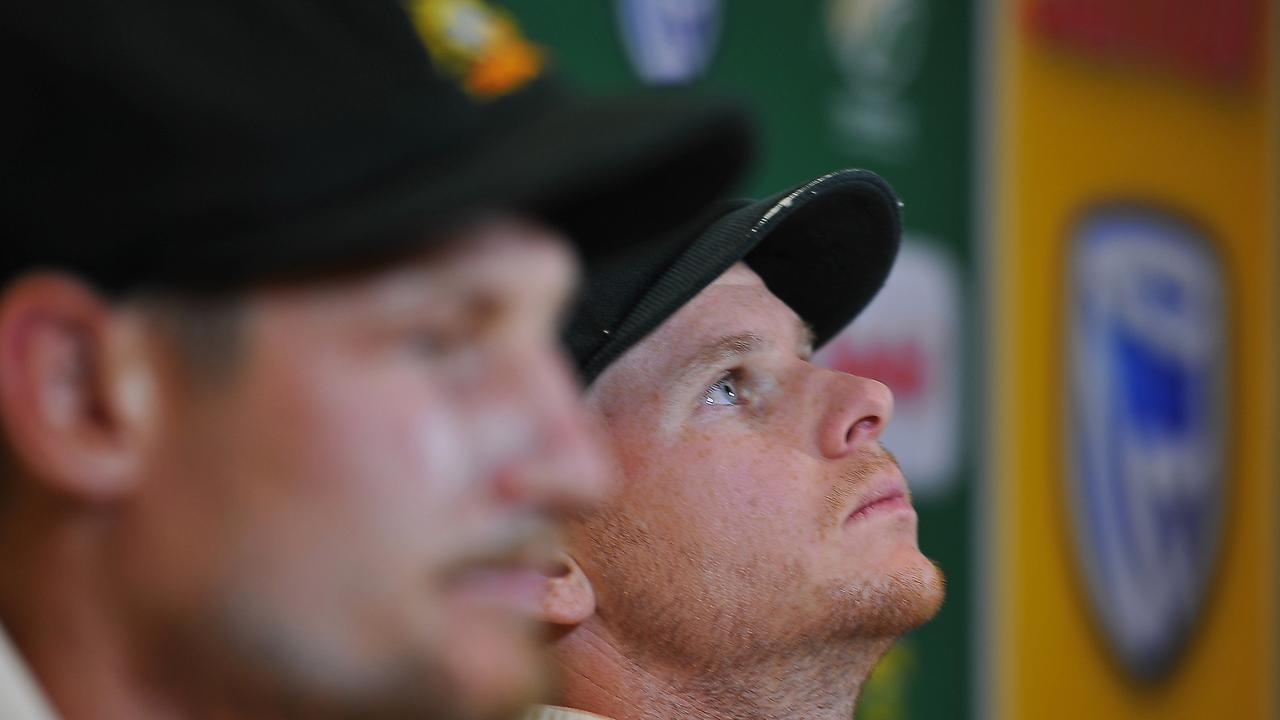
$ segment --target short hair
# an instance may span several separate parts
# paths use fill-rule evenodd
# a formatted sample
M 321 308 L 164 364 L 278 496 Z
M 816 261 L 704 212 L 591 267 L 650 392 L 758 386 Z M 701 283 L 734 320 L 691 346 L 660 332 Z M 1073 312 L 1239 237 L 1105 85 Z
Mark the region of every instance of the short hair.
M 215 380 L 224 378 L 236 367 L 244 349 L 244 319 L 246 306 L 240 294 L 192 295 L 166 292 L 141 294 L 129 301 L 146 315 L 178 354 L 184 368 L 190 371 L 192 376 L 200 380 Z

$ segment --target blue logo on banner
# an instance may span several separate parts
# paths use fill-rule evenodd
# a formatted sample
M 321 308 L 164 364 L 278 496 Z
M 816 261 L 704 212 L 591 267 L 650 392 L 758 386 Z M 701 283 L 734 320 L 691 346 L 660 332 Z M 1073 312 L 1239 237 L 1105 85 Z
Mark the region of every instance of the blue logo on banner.
M 1089 215 L 1077 228 L 1072 257 L 1068 447 L 1071 451 L 1069 477 L 1078 555 L 1095 609 L 1111 645 L 1124 665 L 1137 676 L 1152 679 L 1174 662 L 1197 618 L 1220 549 L 1224 511 L 1226 391 L 1226 323 L 1223 277 L 1208 243 L 1192 226 L 1154 210 L 1109 208 Z
M 617 9 L 625 50 L 638 76 L 648 83 L 670 85 L 690 82 L 705 72 L 713 56 L 718 40 L 721 22 L 721 6 L 719 0 L 618 0 Z

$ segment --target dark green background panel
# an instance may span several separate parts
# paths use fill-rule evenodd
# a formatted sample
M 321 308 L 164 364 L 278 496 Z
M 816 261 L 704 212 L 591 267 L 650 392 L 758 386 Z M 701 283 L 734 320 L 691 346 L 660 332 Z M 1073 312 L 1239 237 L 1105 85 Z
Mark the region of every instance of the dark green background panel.
M 979 409 L 977 326 L 973 299 L 977 297 L 970 225 L 972 54 L 972 3 L 949 0 L 734 0 L 720 4 L 722 21 L 716 50 L 705 74 L 690 84 L 742 99 L 756 114 L 762 138 L 757 164 L 740 191 L 759 197 L 840 167 L 867 167 L 887 177 L 905 201 L 904 216 L 908 234 L 945 249 L 957 262 L 965 298 L 960 361 L 965 369 L 962 380 L 961 455 L 952 490 L 944 495 L 918 500 L 921 548 L 941 565 L 949 580 L 946 604 L 935 620 L 903 639 L 882 663 L 864 691 L 858 714 L 864 720 L 896 718 L 961 718 L 970 716 L 972 642 L 972 551 L 970 519 Z M 616 3 L 602 0 L 513 0 L 507 2 L 529 37 L 548 47 L 560 72 L 573 84 L 588 90 L 613 92 L 642 85 L 624 52 Z M 833 31 L 832 19 L 843 11 L 864 23 L 843 34 Z M 839 119 L 843 110 L 872 130 L 852 133 Z M 853 59 L 840 60 L 839 47 L 854 47 Z

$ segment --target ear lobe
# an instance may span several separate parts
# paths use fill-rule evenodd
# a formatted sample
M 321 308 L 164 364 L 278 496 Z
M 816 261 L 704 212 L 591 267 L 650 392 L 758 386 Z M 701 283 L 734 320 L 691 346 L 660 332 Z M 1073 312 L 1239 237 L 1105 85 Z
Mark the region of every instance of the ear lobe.
M 106 499 L 133 484 L 137 458 L 120 407 L 118 347 L 109 337 L 117 324 L 105 301 L 79 281 L 59 274 L 35 274 L 20 278 L 0 296 L 0 415 L 8 443 L 18 466 L 34 481 L 51 490 L 82 499 Z
M 581 624 L 595 613 L 596 604 L 592 585 L 576 561 L 562 550 L 557 552 L 555 562 L 561 572 L 544 578 L 544 587 L 540 603 L 539 619 L 549 624 L 571 626 Z

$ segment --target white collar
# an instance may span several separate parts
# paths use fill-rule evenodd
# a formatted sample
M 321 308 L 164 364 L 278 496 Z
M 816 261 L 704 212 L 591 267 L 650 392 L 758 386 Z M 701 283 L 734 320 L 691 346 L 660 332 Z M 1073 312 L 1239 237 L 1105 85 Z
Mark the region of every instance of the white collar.
M 603 716 L 580 710 L 559 706 L 533 705 L 526 713 L 521 720 L 611 720 Z
M 56 716 L 51 707 L 7 636 L 0 625 L 0 716 L 8 720 L 55 720 Z

